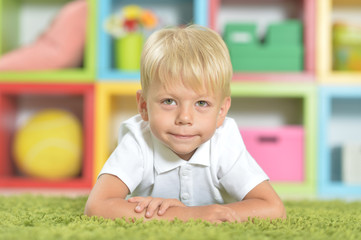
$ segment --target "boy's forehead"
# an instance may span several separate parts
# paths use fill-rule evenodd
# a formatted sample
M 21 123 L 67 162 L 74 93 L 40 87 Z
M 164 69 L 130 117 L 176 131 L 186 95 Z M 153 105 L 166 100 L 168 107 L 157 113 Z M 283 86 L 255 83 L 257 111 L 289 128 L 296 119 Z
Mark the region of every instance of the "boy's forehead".
M 200 86 L 195 86 L 191 84 L 186 84 L 188 83 L 181 80 L 175 81 L 163 81 L 155 80 L 152 85 L 154 90 L 155 90 L 155 93 L 161 93 L 161 92 L 175 95 L 181 91 L 179 90 L 184 90 L 187 92 L 204 97 L 209 96 L 214 96 L 215 92 L 210 88 L 205 86 L 204 84 Z
M 207 93 L 208 91 L 208 89 L 203 85 L 205 84 L 193 84 L 189 82 L 191 81 L 184 81 L 180 79 L 175 79 L 171 80 L 162 80 L 164 81 L 159 80 L 155 80 L 154 83 L 158 86 L 156 87 L 161 88 L 165 91 L 176 91 L 180 89 L 185 89 L 190 91 L 194 91 L 200 93 Z

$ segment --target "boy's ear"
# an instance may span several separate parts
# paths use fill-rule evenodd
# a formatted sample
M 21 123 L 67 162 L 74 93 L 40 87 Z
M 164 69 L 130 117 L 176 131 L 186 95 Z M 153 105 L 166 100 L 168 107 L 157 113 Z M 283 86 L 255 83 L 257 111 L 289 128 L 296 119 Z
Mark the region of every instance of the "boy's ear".
M 148 121 L 149 118 L 148 117 L 147 104 L 142 92 L 142 90 L 138 90 L 136 94 L 136 98 L 137 102 L 138 112 L 139 112 L 141 116 L 144 121 Z
M 229 109 L 231 105 L 231 99 L 230 97 L 226 97 L 223 101 L 222 105 L 221 106 L 217 121 L 217 128 L 221 126 L 222 125 L 224 120 L 227 115 Z

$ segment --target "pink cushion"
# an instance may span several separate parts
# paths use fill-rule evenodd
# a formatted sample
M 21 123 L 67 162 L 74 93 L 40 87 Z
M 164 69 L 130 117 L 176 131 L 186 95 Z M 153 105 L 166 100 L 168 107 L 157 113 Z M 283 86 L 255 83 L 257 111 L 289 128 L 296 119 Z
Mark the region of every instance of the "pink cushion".
M 30 45 L 19 48 L 0 57 L 0 71 L 20 71 L 43 70 L 48 70 L 79 67 L 82 62 L 86 35 L 87 5 L 86 0 L 76 0 L 70 2 L 64 6 L 47 30 L 47 31 L 40 36 L 37 41 Z

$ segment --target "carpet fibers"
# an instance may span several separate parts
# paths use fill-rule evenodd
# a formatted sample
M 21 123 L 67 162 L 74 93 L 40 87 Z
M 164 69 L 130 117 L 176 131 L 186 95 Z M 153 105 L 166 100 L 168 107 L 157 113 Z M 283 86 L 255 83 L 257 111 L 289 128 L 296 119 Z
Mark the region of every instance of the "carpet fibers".
M 216 239 L 224 240 L 233 239 L 293 239 L 340 239 L 344 240 L 355 239 L 361 239 L 361 202 L 323 201 L 286 201 L 285 205 L 287 210 L 288 218 L 284 221 L 279 220 L 275 221 L 257 220 L 241 223 L 226 223 L 215 225 L 200 221 L 191 221 L 184 223 L 176 220 L 172 222 L 160 221 L 152 221 L 144 223 L 140 220 L 133 223 L 128 223 L 121 219 L 113 221 L 95 217 L 88 217 L 83 215 L 84 206 L 86 201 L 86 197 L 69 198 L 65 197 L 51 197 L 27 195 L 19 196 L 0 196 L 0 239 L 35 239 L 39 240 L 60 239 L 127 239 L 136 240 L 189 239 L 200 240 L 205 239 L 209 240 Z

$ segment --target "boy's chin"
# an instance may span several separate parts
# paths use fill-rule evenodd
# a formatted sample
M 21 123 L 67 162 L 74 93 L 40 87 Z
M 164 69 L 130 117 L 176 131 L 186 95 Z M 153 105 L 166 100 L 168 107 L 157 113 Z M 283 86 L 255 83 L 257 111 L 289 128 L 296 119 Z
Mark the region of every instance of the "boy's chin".
M 187 160 L 188 161 L 194 154 L 196 150 L 196 149 L 190 152 L 182 153 L 177 152 L 172 149 L 173 152 L 179 157 L 184 160 Z

